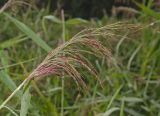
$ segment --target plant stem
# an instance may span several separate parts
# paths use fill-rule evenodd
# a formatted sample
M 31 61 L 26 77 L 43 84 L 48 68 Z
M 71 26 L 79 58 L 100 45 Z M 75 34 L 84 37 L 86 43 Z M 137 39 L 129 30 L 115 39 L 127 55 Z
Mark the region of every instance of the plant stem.
M 21 89 L 28 80 L 28 78 L 27 78 L 13 91 L 15 92 L 11 92 L 13 93 L 0 105 L 0 110 L 4 107 L 11 98 Z
M 64 116 L 64 76 L 62 76 L 62 87 L 61 100 L 61 116 Z M 62 21 L 62 44 L 66 43 L 65 42 L 65 23 L 64 12 L 62 9 L 61 13 Z
M 0 10 L 0 14 L 6 10 L 11 4 L 11 3 L 14 1 L 10 0 L 6 3 L 5 4 Z

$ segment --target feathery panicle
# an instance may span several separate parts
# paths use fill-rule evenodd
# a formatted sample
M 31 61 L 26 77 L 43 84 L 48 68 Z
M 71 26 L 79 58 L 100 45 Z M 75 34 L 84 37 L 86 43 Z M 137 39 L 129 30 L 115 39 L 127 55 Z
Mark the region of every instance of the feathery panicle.
M 112 52 L 108 47 L 101 44 L 108 41 L 106 41 L 108 38 L 113 39 L 117 39 L 123 36 L 127 31 L 129 35 L 130 34 L 134 33 L 141 29 L 140 25 L 130 24 L 126 22 L 118 22 L 113 24 L 107 25 L 103 27 L 97 28 L 92 28 L 83 30 L 74 36 L 68 41 L 61 45 L 51 51 L 50 52 L 42 62 L 33 71 L 11 95 L 4 101 L 0 107 L 1 110 L 7 102 L 16 94 L 16 92 L 22 88 L 24 84 L 33 79 L 40 79 L 38 78 L 43 77 L 54 74 L 61 77 L 62 76 L 66 75 L 71 77 L 76 83 L 78 87 L 82 87 L 87 88 L 84 78 L 78 70 L 79 66 L 84 68 L 98 80 L 100 81 L 100 80 L 97 75 L 97 72 L 93 65 L 89 61 L 86 56 L 86 54 L 90 55 L 94 55 L 98 57 L 102 57 L 112 62 L 113 59 Z M 115 65 L 115 61 L 114 59 L 114 63 Z
M 91 63 L 84 56 L 84 54 L 88 53 L 99 57 L 105 57 L 106 59 L 111 61 L 113 59 L 112 54 L 110 49 L 109 49 L 101 43 L 97 36 L 103 37 L 108 36 L 112 36 L 116 37 L 115 33 L 122 31 L 126 31 L 125 30 L 133 32 L 137 30 L 140 26 L 139 25 L 135 25 L 129 24 L 126 22 L 118 22 L 113 24 L 107 25 L 103 27 L 97 28 L 92 28 L 83 30 L 74 36 L 67 42 L 59 46 L 55 49 L 50 52 L 44 60 L 32 73 L 29 77 L 31 79 L 35 78 L 44 77 L 52 74 L 60 76 L 67 75 L 73 78 L 77 84 L 86 87 L 85 83 L 81 75 L 75 66 L 75 64 L 79 64 L 79 66 L 83 67 L 86 69 L 93 75 L 98 79 L 97 73 L 95 69 Z M 89 48 L 87 49 L 81 49 L 83 48 Z

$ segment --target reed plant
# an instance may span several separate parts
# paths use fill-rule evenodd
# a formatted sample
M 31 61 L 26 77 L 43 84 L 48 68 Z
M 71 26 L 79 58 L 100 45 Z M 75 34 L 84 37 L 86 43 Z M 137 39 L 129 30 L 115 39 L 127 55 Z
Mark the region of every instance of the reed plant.
M 78 69 L 81 67 L 86 69 L 91 74 L 101 83 L 99 78 L 97 74 L 98 74 L 95 67 L 94 67 L 93 63 L 90 62 L 87 56 L 88 55 L 92 55 L 97 57 L 104 58 L 112 64 L 116 66 L 117 66 L 117 63 L 114 58 L 112 54 L 112 50 L 106 46 L 102 44 L 108 42 L 108 39 L 117 39 L 120 37 L 122 37 L 121 32 L 124 31 L 128 31 L 128 35 L 137 32 L 138 29 L 140 29 L 140 25 L 133 25 L 126 22 L 119 22 L 111 24 L 98 28 L 91 28 L 85 29 L 81 31 L 74 36 L 68 41 L 60 45 L 56 48 L 50 51 L 48 55 L 46 57 L 21 84 L 17 88 L 1 105 L 0 108 L 1 110 L 6 104 L 23 86 L 29 82 L 34 79 L 35 80 L 42 78 L 44 78 L 49 75 L 56 75 L 60 77 L 66 76 L 66 75 L 71 77 L 75 82 L 76 83 L 78 88 L 82 88 L 87 89 L 87 87 L 83 77 Z

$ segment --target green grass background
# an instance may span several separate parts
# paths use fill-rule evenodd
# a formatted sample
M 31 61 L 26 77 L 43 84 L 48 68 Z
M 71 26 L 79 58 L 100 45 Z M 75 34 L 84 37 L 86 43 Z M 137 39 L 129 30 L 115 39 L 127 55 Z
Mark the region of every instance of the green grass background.
M 120 19 L 125 20 L 133 24 L 141 24 L 144 28 L 136 34 L 134 34 L 128 39 L 120 38 L 117 42 L 113 43 L 114 58 L 120 63 L 120 67 L 118 70 L 115 66 L 107 67 L 103 60 L 98 60 L 94 58 L 90 58 L 98 71 L 100 79 L 103 81 L 103 89 L 99 84 L 99 83 L 92 75 L 88 74 L 84 71 L 81 72 L 87 76 L 86 83 L 89 88 L 89 93 L 85 90 L 79 91 L 74 81 L 68 77 L 64 78 L 64 85 L 62 85 L 62 79 L 53 75 L 45 78 L 37 82 L 33 81 L 29 86 L 30 90 L 28 89 L 24 94 L 21 90 L 0 112 L 0 116 L 55 116 L 61 115 L 63 109 L 63 115 L 68 116 L 160 116 L 160 37 L 160 31 L 159 14 L 158 14 L 147 7 L 141 6 L 142 10 L 140 15 L 138 18 L 126 19 Z M 19 84 L 24 80 L 43 59 L 47 54 L 48 51 L 57 47 L 60 39 L 62 39 L 62 25 L 60 19 L 52 15 L 46 10 L 34 10 L 28 9 L 28 11 L 22 14 L 17 14 L 13 12 L 9 12 L 0 14 L 0 104 L 4 101 L 10 93 L 14 91 Z M 121 20 L 112 17 L 108 18 L 106 15 L 105 17 L 97 21 L 94 20 L 88 21 L 76 18 L 67 20 L 65 23 L 65 36 L 67 42 L 74 34 L 79 32 L 80 30 L 91 27 L 99 27 L 116 22 Z M 157 22 L 153 25 L 147 26 L 153 22 Z M 61 106 L 63 101 L 63 107 Z

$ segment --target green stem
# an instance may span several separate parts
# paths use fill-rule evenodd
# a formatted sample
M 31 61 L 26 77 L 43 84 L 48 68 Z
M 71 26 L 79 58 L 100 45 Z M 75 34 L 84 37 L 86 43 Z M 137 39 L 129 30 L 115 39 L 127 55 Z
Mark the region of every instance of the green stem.
M 61 100 L 61 116 L 64 116 L 64 75 L 62 78 L 62 87 Z M 62 21 L 62 35 L 63 45 L 65 42 L 65 23 L 64 12 L 62 9 L 61 13 Z

